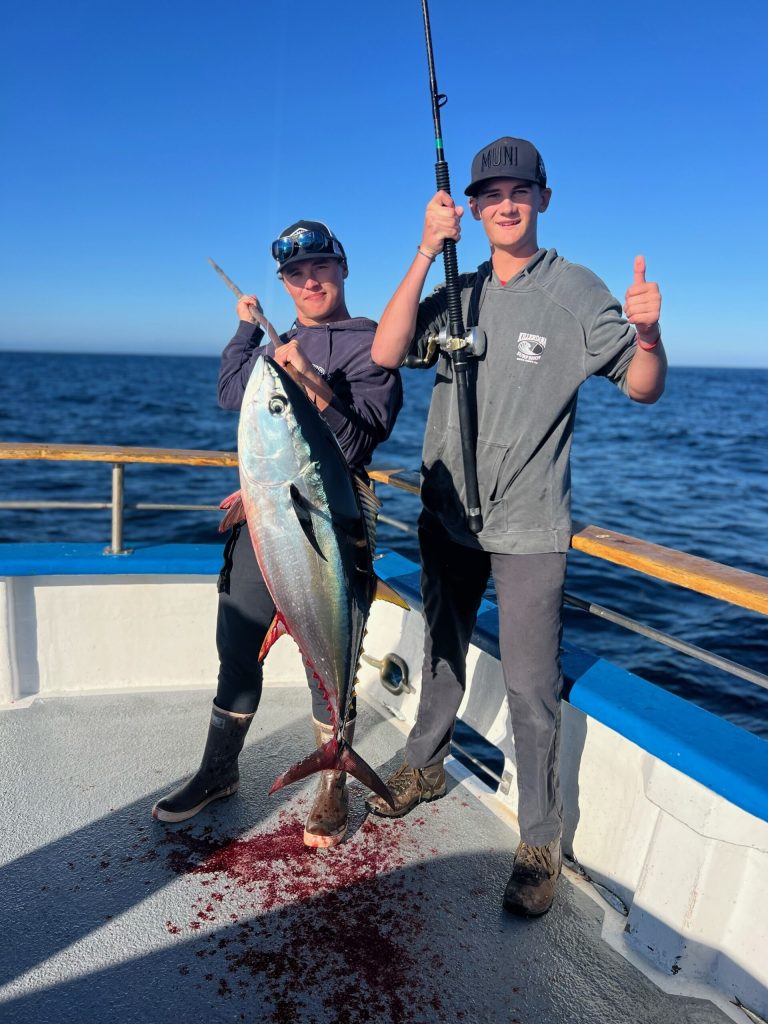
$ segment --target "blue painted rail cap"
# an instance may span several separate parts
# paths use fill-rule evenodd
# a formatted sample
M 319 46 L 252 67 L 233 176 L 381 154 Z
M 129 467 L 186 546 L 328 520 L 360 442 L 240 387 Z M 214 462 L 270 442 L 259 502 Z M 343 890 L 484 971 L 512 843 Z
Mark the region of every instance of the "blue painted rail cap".
M 105 544 L 76 543 L 0 544 L 0 576 L 138 575 L 166 574 L 171 575 L 215 575 L 220 571 L 222 564 L 223 541 L 219 543 L 147 545 L 135 548 L 128 554 L 105 554 Z
M 564 673 L 570 685 L 567 699 L 570 704 L 737 806 L 763 820 L 768 820 L 768 741 L 630 672 L 602 659 L 573 648 L 563 652 Z

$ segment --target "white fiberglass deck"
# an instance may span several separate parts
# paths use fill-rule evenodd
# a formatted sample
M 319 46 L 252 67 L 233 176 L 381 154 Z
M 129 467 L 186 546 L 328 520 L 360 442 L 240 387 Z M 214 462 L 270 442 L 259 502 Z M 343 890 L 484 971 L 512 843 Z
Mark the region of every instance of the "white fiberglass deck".
M 300 840 L 312 781 L 268 797 L 273 777 L 310 748 L 309 700 L 303 686 L 268 686 L 241 759 L 241 794 L 212 806 L 186 825 L 165 826 L 150 819 L 152 802 L 198 765 L 212 696 L 200 690 L 43 698 L 0 710 L 0 757 L 4 819 L 0 842 L 0 907 L 4 952 L 0 962 L 0 1023 L 5 1024 L 153 1024 L 161 1022 L 265 1022 L 317 1024 L 472 1022 L 487 1024 L 718 1024 L 736 1018 L 704 1000 L 667 995 L 600 938 L 604 910 L 572 872 L 565 872 L 551 913 L 535 922 L 504 914 L 500 902 L 518 836 L 464 785 L 453 781 L 446 797 L 394 822 L 365 818 L 361 786 L 354 784 L 349 838 L 335 851 L 307 851 Z M 402 732 L 363 703 L 356 748 L 386 775 L 402 744 Z

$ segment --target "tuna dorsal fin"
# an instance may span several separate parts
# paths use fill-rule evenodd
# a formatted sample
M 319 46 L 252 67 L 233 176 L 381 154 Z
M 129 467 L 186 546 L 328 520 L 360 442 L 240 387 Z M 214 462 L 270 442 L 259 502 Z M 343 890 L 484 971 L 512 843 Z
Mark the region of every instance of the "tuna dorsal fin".
M 375 551 L 376 543 L 377 521 L 378 513 L 382 506 L 381 502 L 375 494 L 371 486 L 355 475 L 354 480 L 361 506 L 367 535 L 371 551 Z
M 302 529 L 312 547 L 320 557 L 326 560 L 324 555 L 319 545 L 314 529 L 310 512 L 313 507 L 305 497 L 298 489 L 294 483 L 290 484 L 290 494 L 293 506 Z
M 393 604 L 405 610 L 410 610 L 410 606 L 389 584 L 377 577 L 376 580 L 376 588 L 373 599 L 376 600 L 383 600 Z

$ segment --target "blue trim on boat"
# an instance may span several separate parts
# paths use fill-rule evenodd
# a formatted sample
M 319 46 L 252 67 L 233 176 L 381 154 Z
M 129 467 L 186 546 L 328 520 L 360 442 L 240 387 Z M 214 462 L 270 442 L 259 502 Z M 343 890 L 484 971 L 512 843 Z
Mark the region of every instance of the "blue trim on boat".
M 757 817 L 768 821 L 768 742 L 611 663 L 566 644 L 562 656 L 567 700 L 575 707 L 668 764 Z M 129 555 L 105 555 L 101 544 L 0 544 L 0 576 L 145 575 L 192 575 L 215 576 L 221 568 L 223 547 L 219 544 L 172 544 L 138 547 Z M 416 611 L 421 609 L 419 570 L 413 563 L 395 552 L 385 552 L 376 562 L 376 573 L 392 585 Z M 499 658 L 497 609 L 490 601 L 482 602 L 472 642 L 493 657 Z
M 565 696 L 570 704 L 724 798 L 761 819 L 768 820 L 768 742 L 640 677 L 585 651 L 564 643 L 562 654 Z M 401 557 L 387 555 L 377 563 L 377 570 L 416 610 L 421 610 L 418 575 L 411 563 Z M 499 659 L 498 612 L 494 603 L 483 601 L 471 642 L 491 656 Z
M 173 574 L 184 575 L 218 575 L 223 563 L 223 542 L 219 544 L 177 544 L 149 545 L 133 549 L 129 554 L 119 555 L 104 554 L 104 544 L 75 544 L 53 543 L 27 544 L 0 544 L 0 576 L 123 575 Z
M 768 821 L 768 742 L 653 684 L 602 659 L 595 659 L 590 669 L 573 681 L 568 698 L 571 705 L 629 739 L 644 750 L 759 818 Z M 568 660 L 567 651 L 562 657 L 565 664 Z

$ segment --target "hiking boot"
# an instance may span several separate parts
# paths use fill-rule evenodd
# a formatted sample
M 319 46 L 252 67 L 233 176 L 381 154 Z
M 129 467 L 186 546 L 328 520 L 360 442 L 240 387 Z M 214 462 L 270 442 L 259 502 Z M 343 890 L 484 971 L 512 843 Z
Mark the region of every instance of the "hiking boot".
M 386 817 L 397 818 L 404 816 L 421 802 L 429 802 L 443 797 L 447 790 L 445 772 L 442 764 L 420 769 L 411 767 L 405 762 L 386 782 L 395 803 L 394 810 L 379 795 L 371 794 L 366 798 L 366 807 L 374 814 Z
M 341 842 L 347 830 L 349 800 L 346 784 L 346 772 L 327 770 L 320 773 L 313 803 L 306 821 L 303 839 L 305 846 L 315 848 L 329 848 Z M 316 746 L 320 748 L 333 738 L 335 732 L 331 726 L 313 720 Z M 344 728 L 344 739 L 351 745 L 354 733 L 355 719 L 351 719 Z
M 551 909 L 562 861 L 560 835 L 548 844 L 540 846 L 531 846 L 521 841 L 517 849 L 512 874 L 506 886 L 503 901 L 504 908 L 512 913 L 529 916 L 541 916 Z
M 243 746 L 247 732 L 254 714 L 239 714 L 221 709 L 214 702 L 212 710 L 208 734 L 201 765 L 196 774 L 184 784 L 157 802 L 151 812 L 155 819 L 165 822 L 179 822 L 193 817 L 212 801 L 235 794 L 239 786 L 238 758 Z

